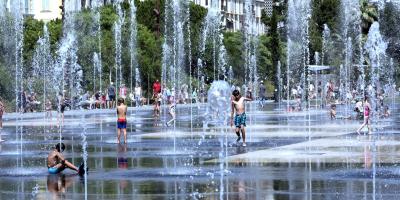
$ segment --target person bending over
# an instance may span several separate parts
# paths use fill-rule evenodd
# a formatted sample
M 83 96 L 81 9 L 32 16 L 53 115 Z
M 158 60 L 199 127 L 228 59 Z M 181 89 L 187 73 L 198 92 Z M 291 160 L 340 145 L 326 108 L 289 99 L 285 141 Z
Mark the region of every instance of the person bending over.
M 47 160 L 48 172 L 51 174 L 57 174 L 61 172 L 65 169 L 68 168 L 75 171 L 80 175 L 84 173 L 83 166 L 78 168 L 70 162 L 66 160 L 62 154 L 62 153 L 65 149 L 65 147 L 64 143 L 57 143 L 50 153 L 49 152 Z

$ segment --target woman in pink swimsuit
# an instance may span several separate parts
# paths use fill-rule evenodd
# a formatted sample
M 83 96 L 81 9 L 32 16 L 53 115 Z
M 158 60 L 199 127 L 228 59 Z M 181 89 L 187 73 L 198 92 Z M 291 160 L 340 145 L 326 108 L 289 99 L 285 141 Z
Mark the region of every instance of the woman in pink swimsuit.
M 371 107 L 368 101 L 369 100 L 368 97 L 365 97 L 364 100 L 364 122 L 361 126 L 357 131 L 357 132 L 360 136 L 360 131 L 365 127 L 363 126 L 367 126 L 368 128 L 368 133 L 371 134 L 370 119 L 371 111 Z

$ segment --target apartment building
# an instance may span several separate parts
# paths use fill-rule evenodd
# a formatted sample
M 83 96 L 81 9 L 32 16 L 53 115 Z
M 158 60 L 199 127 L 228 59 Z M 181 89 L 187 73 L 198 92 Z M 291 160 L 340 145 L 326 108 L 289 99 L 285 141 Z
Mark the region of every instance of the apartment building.
M 242 30 L 244 19 L 245 14 L 244 12 L 245 0 L 218 0 L 218 4 L 220 9 L 224 16 L 224 24 L 227 29 L 231 31 L 238 31 Z M 254 0 L 253 11 L 253 15 L 255 18 L 255 23 L 257 34 L 262 34 L 266 32 L 266 26 L 262 23 L 261 18 L 262 10 L 265 9 L 268 16 L 272 15 L 273 0 Z M 207 8 L 211 5 L 211 0 L 192 0 L 197 4 Z

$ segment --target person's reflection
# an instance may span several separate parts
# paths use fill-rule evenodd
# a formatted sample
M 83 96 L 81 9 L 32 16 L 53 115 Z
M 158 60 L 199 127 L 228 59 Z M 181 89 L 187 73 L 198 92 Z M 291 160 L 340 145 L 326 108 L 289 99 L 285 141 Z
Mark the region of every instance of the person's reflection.
M 234 161 L 234 165 L 237 166 L 245 166 L 246 164 L 246 160 L 242 158 L 238 158 L 237 158 L 235 163 Z M 236 147 L 236 153 L 237 155 L 247 153 L 246 148 L 242 147 L 243 146 L 240 146 Z
M 246 198 L 246 189 L 245 180 L 243 179 L 239 179 L 237 185 L 237 193 L 238 195 L 236 199 L 241 200 L 245 200 Z M 242 158 L 237 158 L 233 164 L 231 164 L 235 167 L 246 167 L 246 159 Z M 236 153 L 237 155 L 246 153 L 246 151 L 245 147 L 239 146 L 236 149 Z
M 118 168 L 121 169 L 126 170 L 128 167 L 128 159 L 126 154 L 127 150 L 127 144 L 118 144 L 118 149 L 117 156 L 118 156 L 117 160 Z M 128 182 L 127 180 L 121 180 L 119 183 L 121 189 L 127 188 Z
M 371 135 L 368 140 L 364 141 L 364 168 L 366 169 L 370 169 L 372 164 L 371 146 Z
M 70 176 L 62 174 L 49 174 L 47 177 L 47 187 L 49 192 L 53 194 L 53 198 L 51 199 L 64 199 L 63 196 L 66 192 L 67 188 L 71 186 L 73 181 L 73 177 L 76 175 L 70 175 Z
M 118 150 L 117 154 L 118 158 L 117 157 L 118 164 L 118 168 L 123 169 L 127 169 L 128 167 L 128 160 L 126 155 L 127 149 L 127 145 L 125 144 L 118 144 Z
M 161 125 L 160 118 L 154 117 L 153 122 L 153 126 L 156 127 L 160 127 Z
M 243 179 L 240 179 L 238 182 L 238 198 L 236 199 L 240 200 L 244 200 L 246 199 L 246 195 L 245 182 Z

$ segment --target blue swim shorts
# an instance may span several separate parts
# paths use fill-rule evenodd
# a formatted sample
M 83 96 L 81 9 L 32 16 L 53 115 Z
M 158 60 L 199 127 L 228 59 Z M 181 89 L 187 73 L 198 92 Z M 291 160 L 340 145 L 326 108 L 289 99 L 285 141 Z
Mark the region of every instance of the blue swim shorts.
M 50 167 L 49 169 L 48 167 L 48 172 L 51 174 L 57 174 L 63 171 L 65 168 L 61 167 L 57 168 L 58 167 Z
M 234 122 L 236 127 L 239 128 L 242 126 L 240 125 L 246 126 L 246 114 L 244 113 L 240 114 L 237 114 L 235 117 Z

